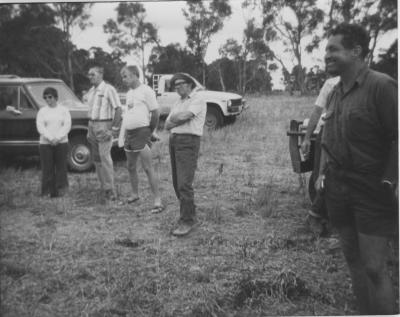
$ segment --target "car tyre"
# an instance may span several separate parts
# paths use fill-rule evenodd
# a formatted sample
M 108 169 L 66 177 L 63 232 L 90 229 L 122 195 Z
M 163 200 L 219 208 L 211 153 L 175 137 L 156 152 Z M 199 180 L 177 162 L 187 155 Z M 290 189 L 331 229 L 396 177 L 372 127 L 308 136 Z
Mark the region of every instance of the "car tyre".
M 213 130 L 217 129 L 221 127 L 223 123 L 223 118 L 222 114 L 219 109 L 216 108 L 211 106 L 207 106 L 207 110 L 205 122 L 205 125 L 208 130 Z
M 68 165 L 71 171 L 78 172 L 84 172 L 90 170 L 93 166 L 92 150 L 87 140 L 86 135 L 76 135 L 70 138 L 70 145 L 67 160 Z
M 309 178 L 308 185 L 308 192 L 310 200 L 312 201 L 314 200 L 316 195 L 315 182 L 316 181 L 314 175 L 314 173 L 312 172 Z

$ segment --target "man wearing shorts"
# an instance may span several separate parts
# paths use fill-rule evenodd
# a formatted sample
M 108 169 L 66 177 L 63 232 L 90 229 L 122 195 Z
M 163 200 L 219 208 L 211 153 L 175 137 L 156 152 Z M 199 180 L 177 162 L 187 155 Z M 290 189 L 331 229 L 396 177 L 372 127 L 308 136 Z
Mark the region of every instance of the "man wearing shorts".
M 127 159 L 127 166 L 129 173 L 133 194 L 127 201 L 129 204 L 139 200 L 138 187 L 138 183 L 137 162 L 139 157 L 146 174 L 154 197 L 154 205 L 151 211 L 154 213 L 161 212 L 164 208 L 162 205 L 157 176 L 152 166 L 151 141 L 152 135 L 158 124 L 159 116 L 158 105 L 154 91 L 148 86 L 140 82 L 139 77 L 139 69 L 135 66 L 126 66 L 121 71 L 121 76 L 123 81 L 130 89 L 126 96 L 126 103 L 128 108 L 124 116 L 119 141 L 119 146 L 124 146 Z
M 394 289 L 387 268 L 388 238 L 398 235 L 398 198 L 396 194 L 398 183 L 398 163 L 397 159 L 398 147 L 398 91 L 396 81 L 386 75 L 369 69 L 364 60 L 368 52 L 369 37 L 366 31 L 359 25 L 342 23 L 330 32 L 326 49 L 325 61 L 327 71 L 332 75 L 340 75 L 340 81 L 334 88 L 329 97 L 322 140 L 321 172 L 316 184 L 318 190 L 325 189 L 325 198 L 330 221 L 337 230 L 345 258 L 348 265 L 360 314 L 379 315 L 399 313 L 395 303 Z

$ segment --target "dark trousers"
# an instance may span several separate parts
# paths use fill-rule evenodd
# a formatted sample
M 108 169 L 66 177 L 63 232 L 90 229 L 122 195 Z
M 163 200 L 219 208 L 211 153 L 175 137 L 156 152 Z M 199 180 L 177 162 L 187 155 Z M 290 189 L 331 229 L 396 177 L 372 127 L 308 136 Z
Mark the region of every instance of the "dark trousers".
M 46 195 L 50 194 L 53 198 L 59 195 L 59 191 L 64 189 L 68 187 L 67 168 L 67 163 L 68 143 L 62 143 L 54 146 L 45 144 L 40 144 L 39 149 L 42 173 L 41 195 Z
M 170 138 L 169 148 L 171 163 L 173 184 L 176 195 L 180 202 L 180 221 L 188 223 L 195 221 L 195 209 L 193 183 L 200 147 L 200 137 L 195 135 L 187 134 L 172 134 Z

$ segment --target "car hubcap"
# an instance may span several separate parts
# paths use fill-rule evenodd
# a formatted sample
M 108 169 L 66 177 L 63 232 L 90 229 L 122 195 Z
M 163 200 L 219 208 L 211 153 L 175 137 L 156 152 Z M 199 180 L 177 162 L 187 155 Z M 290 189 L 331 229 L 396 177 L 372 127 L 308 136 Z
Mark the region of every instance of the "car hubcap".
M 75 163 L 79 165 L 84 165 L 89 162 L 90 158 L 90 152 L 88 148 L 86 146 L 82 145 L 77 145 L 73 150 L 73 155 L 72 157 Z
M 212 115 L 207 115 L 206 118 L 206 126 L 211 129 L 216 127 L 217 123 L 216 117 Z

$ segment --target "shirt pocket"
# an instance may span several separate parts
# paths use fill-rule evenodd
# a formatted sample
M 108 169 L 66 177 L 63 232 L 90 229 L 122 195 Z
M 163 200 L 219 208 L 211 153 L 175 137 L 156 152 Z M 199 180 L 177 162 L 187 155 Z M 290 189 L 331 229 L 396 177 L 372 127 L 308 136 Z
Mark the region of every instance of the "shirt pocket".
M 372 140 L 376 138 L 377 128 L 377 124 L 370 113 L 365 109 L 355 108 L 357 109 L 350 109 L 347 118 L 347 137 L 352 141 L 367 141 L 371 142 Z

